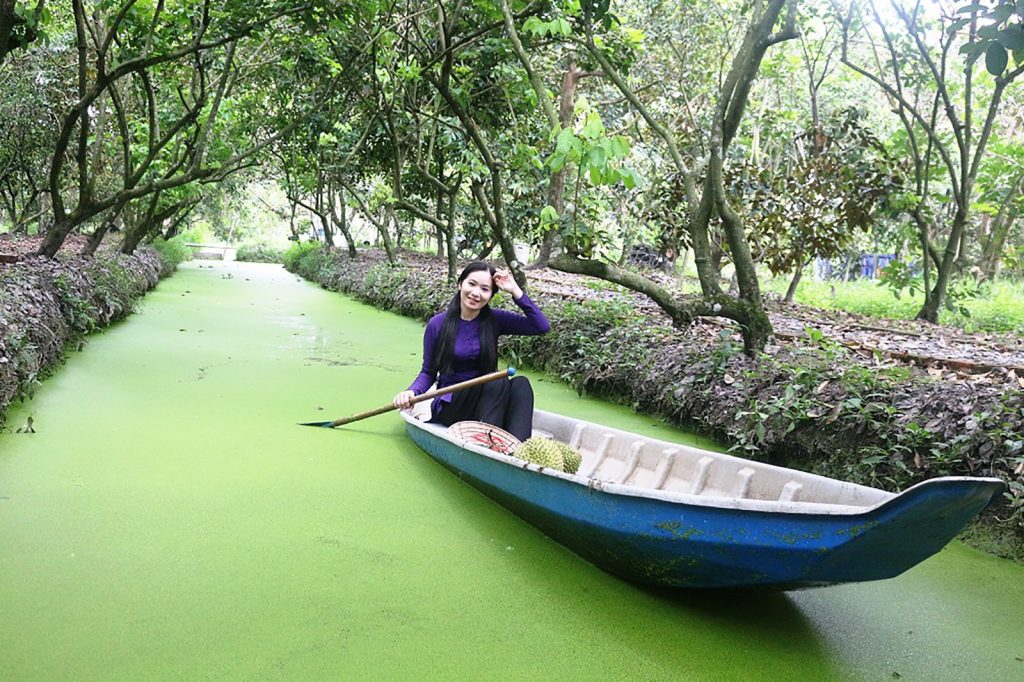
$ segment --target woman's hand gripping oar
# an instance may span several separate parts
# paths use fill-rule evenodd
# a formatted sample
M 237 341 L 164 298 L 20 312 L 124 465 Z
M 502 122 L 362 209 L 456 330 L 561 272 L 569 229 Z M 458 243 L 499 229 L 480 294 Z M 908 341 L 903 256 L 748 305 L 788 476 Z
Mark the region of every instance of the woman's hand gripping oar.
M 496 380 L 514 376 L 517 371 L 511 367 L 506 370 L 499 371 L 482 376 L 422 394 L 413 398 L 409 404 L 413 404 L 432 399 L 437 397 Z M 393 403 L 375 409 L 332 421 L 303 423 L 299 425 L 332 428 L 347 424 L 398 409 Z

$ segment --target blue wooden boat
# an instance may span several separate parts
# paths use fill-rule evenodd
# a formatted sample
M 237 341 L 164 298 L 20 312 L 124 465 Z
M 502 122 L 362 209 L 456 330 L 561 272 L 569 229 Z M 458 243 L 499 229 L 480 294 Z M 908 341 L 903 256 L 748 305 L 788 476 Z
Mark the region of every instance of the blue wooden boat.
M 478 489 L 592 563 L 627 580 L 644 584 L 682 588 L 761 587 L 792 589 L 894 578 L 939 551 L 1006 487 L 1002 480 L 991 478 L 947 477 L 925 481 L 898 494 L 688 446 L 670 443 L 539 410 L 535 412 L 534 433 L 566 442 L 581 451 L 584 460 L 576 474 L 546 469 L 464 439 L 438 425 L 425 423 L 422 409 L 403 413 L 409 437 L 432 457 Z

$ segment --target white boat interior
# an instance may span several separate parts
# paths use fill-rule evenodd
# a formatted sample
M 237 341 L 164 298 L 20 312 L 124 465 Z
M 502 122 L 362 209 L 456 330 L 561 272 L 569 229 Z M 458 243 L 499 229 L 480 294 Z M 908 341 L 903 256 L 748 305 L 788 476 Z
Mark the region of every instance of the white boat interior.
M 535 410 L 533 435 L 552 438 L 567 443 L 581 452 L 583 462 L 575 475 L 544 469 L 544 473 L 568 479 L 609 492 L 709 505 L 800 513 L 846 514 L 862 512 L 896 497 L 894 493 L 682 444 L 668 442 L 541 410 Z M 411 414 L 405 413 L 407 420 L 469 450 L 527 467 L 522 460 L 491 452 L 476 444 L 458 440 L 442 426 L 424 423 L 429 417 L 429 409 L 420 402 Z M 540 468 L 530 463 L 529 468 Z

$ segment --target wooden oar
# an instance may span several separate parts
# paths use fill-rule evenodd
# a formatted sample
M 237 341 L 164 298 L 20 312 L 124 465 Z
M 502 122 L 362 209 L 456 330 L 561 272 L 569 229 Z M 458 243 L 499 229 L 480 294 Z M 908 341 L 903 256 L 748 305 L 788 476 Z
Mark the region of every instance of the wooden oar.
M 514 376 L 516 372 L 515 368 L 509 367 L 508 369 L 488 374 L 416 396 L 411 400 L 411 404 L 417 403 L 499 379 Z M 332 428 L 350 423 L 388 412 L 397 409 L 392 403 L 375 409 L 331 421 L 303 423 L 299 425 Z

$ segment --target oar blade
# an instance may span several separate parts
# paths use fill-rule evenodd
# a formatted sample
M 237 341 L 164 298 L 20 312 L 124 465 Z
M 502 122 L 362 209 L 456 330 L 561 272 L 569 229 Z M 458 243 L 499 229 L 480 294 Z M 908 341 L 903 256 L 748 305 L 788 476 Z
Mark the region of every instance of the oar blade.
M 317 422 L 301 423 L 298 425 L 317 427 L 334 428 L 334 421 L 325 421 L 323 422 Z

